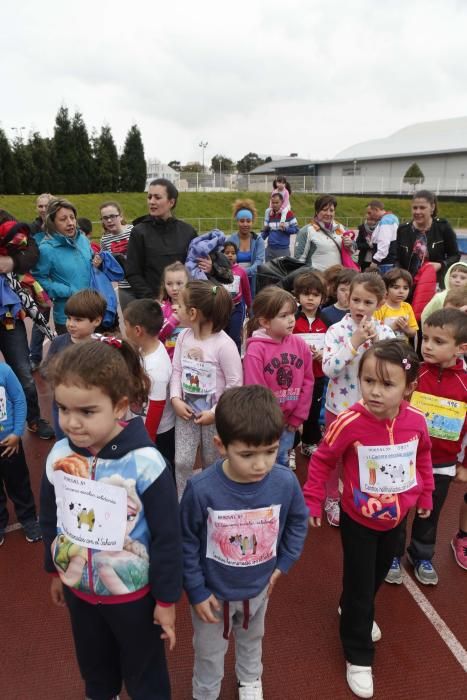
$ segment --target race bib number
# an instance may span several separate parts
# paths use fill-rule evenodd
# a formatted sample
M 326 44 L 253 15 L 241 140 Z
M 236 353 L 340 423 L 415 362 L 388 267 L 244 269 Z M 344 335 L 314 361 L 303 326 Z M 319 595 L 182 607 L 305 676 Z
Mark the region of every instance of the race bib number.
M 241 279 L 239 275 L 234 275 L 233 280 L 233 282 L 229 284 L 225 284 L 221 285 L 234 297 L 237 296 L 240 290 L 240 285 Z
M 459 440 L 466 414 L 466 403 L 463 402 L 415 391 L 412 395 L 411 400 L 411 405 L 422 411 L 425 416 L 430 436 L 451 441 L 455 441 Z
M 418 440 L 413 440 L 403 444 L 380 446 L 357 446 L 359 468 L 360 486 L 361 492 L 377 495 L 395 494 L 407 491 L 417 484 L 416 471 L 416 459 Z
M 57 507 L 57 524 L 70 541 L 82 546 L 105 551 L 123 551 L 127 520 L 127 492 L 124 488 L 70 475 L 58 469 L 53 475 Z
M 216 367 L 214 363 L 183 358 L 182 361 L 182 387 L 184 394 L 184 399 L 189 406 L 194 410 L 195 414 L 199 413 L 205 410 L 209 410 L 214 404 L 216 385 Z
M 303 333 L 298 336 L 310 346 L 314 347 L 318 351 L 322 351 L 324 347 L 325 333 Z
M 0 386 L 0 422 L 6 421 L 8 416 L 7 415 L 7 405 L 5 388 L 2 386 Z
M 242 510 L 218 511 L 208 508 L 207 534 L 207 546 L 206 557 L 228 566 L 237 567 L 246 567 L 259 565 L 276 557 L 279 526 L 280 504 L 268 507 L 250 510 Z

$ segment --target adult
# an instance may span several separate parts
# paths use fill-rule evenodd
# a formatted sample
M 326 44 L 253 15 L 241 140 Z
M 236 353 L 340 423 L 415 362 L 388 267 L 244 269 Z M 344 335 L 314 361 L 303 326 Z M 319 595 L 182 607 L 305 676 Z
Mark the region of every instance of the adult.
M 100 241 L 101 250 L 111 252 L 125 270 L 128 245 L 133 225 L 125 223 L 122 210 L 117 201 L 106 201 L 100 205 L 100 213 L 101 221 L 104 231 Z M 130 283 L 124 278 L 118 282 L 118 295 L 121 309 L 123 311 L 127 304 L 136 298 L 132 293 Z
M 449 267 L 460 260 L 460 255 L 456 234 L 447 220 L 438 218 L 436 194 L 427 190 L 420 190 L 413 195 L 411 208 L 412 214 L 412 221 L 399 226 L 397 233 L 396 254 L 396 266 L 408 270 L 415 279 L 422 266 L 427 263 L 435 270 L 438 285 L 444 289 L 444 276 Z
M 34 276 L 44 288 L 53 302 L 53 313 L 55 328 L 58 334 L 66 333 L 66 325 L 65 305 L 68 298 L 79 290 L 89 288 L 91 283 L 91 267 L 94 263 L 97 267 L 101 262 L 99 256 L 94 255 L 89 241 L 85 234 L 78 228 L 76 219 L 77 211 L 74 205 L 66 199 L 54 199 L 49 202 L 46 215 L 46 233 L 39 246 L 39 259 L 33 271 Z
M 382 275 L 393 267 L 396 260 L 396 242 L 399 219 L 391 212 L 386 210 L 382 201 L 375 199 L 370 201 L 367 207 L 366 219 L 359 228 L 356 244 L 359 251 L 358 264 L 362 270 L 379 270 Z
M 342 246 L 351 253 L 354 249 L 354 245 L 350 236 L 343 226 L 333 218 L 337 207 L 337 201 L 332 195 L 324 194 L 315 200 L 315 216 L 309 224 L 301 228 L 296 240 L 294 252 L 294 257 L 316 270 L 324 272 L 328 268 L 335 265 L 342 264 Z
M 237 225 L 237 231 L 230 236 L 229 241 L 235 243 L 238 249 L 237 262 L 240 266 L 246 270 L 249 279 L 252 296 L 255 296 L 257 267 L 265 261 L 265 248 L 263 238 L 252 230 L 253 225 L 257 217 L 257 211 L 253 201 L 249 199 L 237 199 L 233 205 L 233 215 Z
M 53 439 L 54 431 L 46 420 L 41 418 L 37 390 L 32 375 L 29 359 L 29 349 L 25 325 L 22 319 L 18 317 L 6 323 L 0 322 L 0 349 L 6 361 L 11 367 L 21 384 L 27 401 L 27 425 L 29 430 L 43 439 Z M 7 244 L 3 254 L 0 254 L 0 277 L 3 278 L 10 273 L 25 274 L 35 265 L 39 257 L 39 253 L 37 245 L 30 233 L 29 225 L 17 222 L 15 218 L 3 210 L 0 210 L 0 225 L 8 221 L 16 223 L 15 228 L 10 230 L 9 239 L 16 233 L 23 235 L 24 245 L 16 246 Z
M 158 298 L 160 293 L 162 274 L 166 266 L 177 261 L 185 262 L 190 242 L 197 236 L 196 230 L 189 224 L 174 217 L 173 213 L 178 199 L 178 190 L 172 182 L 163 178 L 157 178 L 150 183 L 147 197 L 149 214 L 139 220 L 132 230 L 128 246 L 126 265 L 126 277 L 131 287 L 131 293 L 137 298 Z M 199 265 L 205 272 L 210 270 L 204 261 Z
M 52 194 L 48 193 L 41 193 L 36 200 L 36 206 L 37 216 L 30 226 L 31 232 L 38 247 L 45 235 L 45 225 L 46 213 L 49 202 L 54 198 Z M 30 359 L 31 371 L 36 371 L 42 363 L 44 335 L 34 323 L 32 329 L 30 343 Z M 50 309 L 42 311 L 48 322 L 50 315 Z
M 271 206 L 266 209 L 265 214 L 263 229 L 261 234 L 263 239 L 268 239 L 268 245 L 266 251 L 266 262 L 277 257 L 290 255 L 290 236 L 297 233 L 299 229 L 296 217 L 292 210 L 288 207 L 287 211 L 282 211 L 283 201 L 283 195 L 279 192 L 274 192 L 271 197 Z

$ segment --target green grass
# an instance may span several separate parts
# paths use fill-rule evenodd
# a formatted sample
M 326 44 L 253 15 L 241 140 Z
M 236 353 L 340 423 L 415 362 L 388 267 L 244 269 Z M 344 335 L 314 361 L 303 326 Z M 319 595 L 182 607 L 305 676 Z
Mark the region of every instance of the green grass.
M 192 223 L 198 230 L 203 232 L 215 227 L 230 232 L 234 227 L 232 220 L 232 203 L 239 198 L 251 198 L 255 203 L 260 218 L 255 227 L 257 229 L 261 226 L 262 216 L 269 201 L 269 195 L 265 193 L 249 192 L 214 193 L 191 192 L 180 194 L 176 211 L 177 216 Z M 142 193 L 120 193 L 83 194 L 66 196 L 77 208 L 79 216 L 84 216 L 97 223 L 99 216 L 99 205 L 106 200 L 116 199 L 122 206 L 128 221 L 146 213 L 146 195 Z M 355 228 L 362 219 L 369 197 L 337 196 L 338 203 L 337 218 L 346 225 Z M 0 208 L 6 209 L 20 220 L 33 221 L 35 214 L 35 195 L 0 195 Z M 448 219 L 455 228 L 467 228 L 467 202 L 451 201 L 440 202 L 440 216 Z M 292 196 L 293 209 L 301 224 L 306 223 L 313 213 L 313 205 L 316 195 L 297 193 Z M 393 211 L 402 221 L 410 218 L 410 199 L 384 199 L 385 206 Z M 100 234 L 100 224 L 95 224 L 95 236 Z

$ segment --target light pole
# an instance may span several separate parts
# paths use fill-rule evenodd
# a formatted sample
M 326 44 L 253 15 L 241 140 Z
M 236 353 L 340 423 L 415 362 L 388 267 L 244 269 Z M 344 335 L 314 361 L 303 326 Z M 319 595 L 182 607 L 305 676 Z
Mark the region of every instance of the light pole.
M 354 160 L 353 163 L 353 191 L 355 194 L 356 190 L 356 183 L 355 181 L 357 164 L 357 160 Z
M 219 158 L 219 187 L 222 188 L 222 160 L 223 160 L 220 156 Z
M 207 145 L 208 147 L 208 142 L 206 141 L 200 141 L 199 146 L 202 150 L 202 170 L 204 174 L 205 166 L 204 167 L 205 160 L 205 152 Z

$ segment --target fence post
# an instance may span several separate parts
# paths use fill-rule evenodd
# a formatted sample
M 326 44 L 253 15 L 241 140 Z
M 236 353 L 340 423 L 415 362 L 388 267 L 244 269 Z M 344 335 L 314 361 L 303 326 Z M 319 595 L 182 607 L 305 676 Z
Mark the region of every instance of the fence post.
M 196 173 L 196 190 L 198 193 L 199 189 L 199 181 L 198 177 L 199 175 L 197 171 Z
M 325 190 L 325 184 L 326 176 L 323 176 L 323 181 L 322 179 L 323 187 L 322 191 L 324 194 Z
M 440 187 L 440 180 L 438 177 L 437 188 L 436 194 L 439 195 Z

